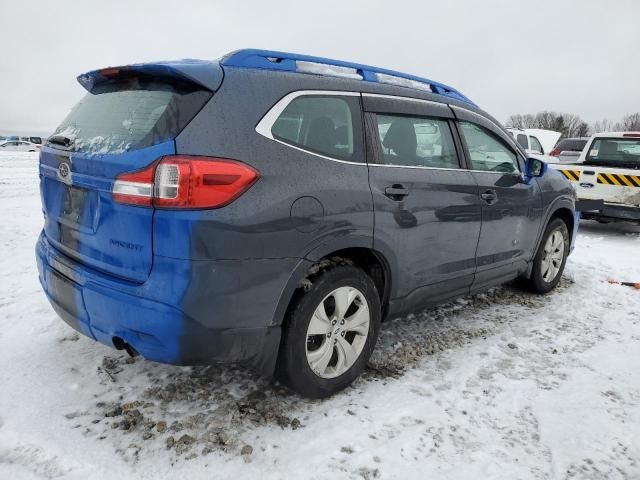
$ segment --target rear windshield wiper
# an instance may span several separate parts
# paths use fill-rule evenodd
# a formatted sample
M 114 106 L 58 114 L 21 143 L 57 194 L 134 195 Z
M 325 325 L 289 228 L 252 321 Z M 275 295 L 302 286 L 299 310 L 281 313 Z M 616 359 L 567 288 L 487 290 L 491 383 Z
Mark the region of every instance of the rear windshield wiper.
M 55 134 L 48 138 L 48 142 L 53 144 L 62 146 L 66 148 L 70 148 L 72 145 L 75 139 L 71 137 L 59 134 Z

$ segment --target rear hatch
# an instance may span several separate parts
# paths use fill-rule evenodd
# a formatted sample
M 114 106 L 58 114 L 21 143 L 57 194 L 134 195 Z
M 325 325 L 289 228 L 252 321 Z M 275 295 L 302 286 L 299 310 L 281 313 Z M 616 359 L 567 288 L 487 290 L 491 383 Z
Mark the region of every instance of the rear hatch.
M 118 175 L 144 168 L 163 156 L 175 154 L 175 138 L 211 97 L 222 80 L 222 72 L 217 63 L 188 61 L 181 63 L 147 64 L 105 69 L 80 76 L 79 81 L 88 91 L 42 148 L 40 158 L 41 195 L 45 220 L 44 232 L 49 242 L 64 254 L 85 265 L 130 281 L 143 282 L 149 275 L 152 265 L 152 226 L 154 210 L 150 207 L 120 204 L 114 201 L 112 194 L 113 183 Z

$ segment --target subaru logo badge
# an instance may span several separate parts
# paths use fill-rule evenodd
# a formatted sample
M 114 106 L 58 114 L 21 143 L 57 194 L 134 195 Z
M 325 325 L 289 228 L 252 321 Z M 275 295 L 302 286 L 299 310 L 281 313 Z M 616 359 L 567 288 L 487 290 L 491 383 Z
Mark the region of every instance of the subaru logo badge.
M 64 161 L 59 164 L 57 172 L 58 178 L 63 182 L 67 184 L 71 184 L 71 168 L 70 164 Z
M 588 183 L 584 182 L 579 184 L 581 187 L 589 189 L 594 187 L 595 186 L 591 183 Z

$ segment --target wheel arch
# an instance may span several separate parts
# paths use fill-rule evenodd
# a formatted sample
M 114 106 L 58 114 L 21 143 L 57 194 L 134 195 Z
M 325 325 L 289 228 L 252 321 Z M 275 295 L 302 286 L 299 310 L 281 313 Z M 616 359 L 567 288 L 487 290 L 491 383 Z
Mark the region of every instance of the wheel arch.
M 545 227 L 552 221 L 556 218 L 562 219 L 567 226 L 569 233 L 571 243 L 573 240 L 575 221 L 575 217 L 572 211 L 568 207 L 564 206 L 560 206 L 560 207 L 553 211 L 546 224 Z
M 532 273 L 534 258 L 539 249 L 547 227 L 551 221 L 557 218 L 561 219 L 567 226 L 570 238 L 570 245 L 572 245 L 576 231 L 576 221 L 574 213 L 575 211 L 574 203 L 570 200 L 564 197 L 560 197 L 547 209 L 547 213 L 541 225 L 533 255 L 525 272 L 522 276 L 529 279 Z
M 326 242 L 310 251 L 298 264 L 292 273 L 281 295 L 277 305 L 273 320 L 273 325 L 282 325 L 287 311 L 295 297 L 303 289 L 303 281 L 325 260 L 331 262 L 352 264 L 364 270 L 373 280 L 378 290 L 382 307 L 382 319 L 384 317 L 390 296 L 394 277 L 391 260 L 382 252 L 373 248 L 371 238 L 363 237 L 352 237 L 339 242 L 333 241 Z
M 555 218 L 561 218 L 567 225 L 571 240 L 573 240 L 575 223 L 575 204 L 573 200 L 564 196 L 558 196 L 546 209 L 546 213 L 541 224 L 534 252 L 534 256 L 537 251 L 545 231 L 550 222 Z

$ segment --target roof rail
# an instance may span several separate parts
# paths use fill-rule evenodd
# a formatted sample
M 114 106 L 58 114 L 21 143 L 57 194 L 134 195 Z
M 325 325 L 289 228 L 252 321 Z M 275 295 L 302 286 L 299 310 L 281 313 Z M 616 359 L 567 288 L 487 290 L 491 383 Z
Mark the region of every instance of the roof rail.
M 226 66 L 318 74 L 343 77 L 379 83 L 393 84 L 410 88 L 418 89 L 445 96 L 476 106 L 471 100 L 455 89 L 435 81 L 413 75 L 366 65 L 312 56 L 291 53 L 254 49 L 243 49 L 229 53 L 221 59 L 220 64 Z

